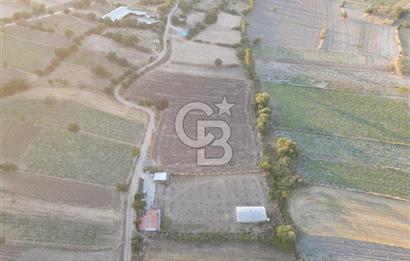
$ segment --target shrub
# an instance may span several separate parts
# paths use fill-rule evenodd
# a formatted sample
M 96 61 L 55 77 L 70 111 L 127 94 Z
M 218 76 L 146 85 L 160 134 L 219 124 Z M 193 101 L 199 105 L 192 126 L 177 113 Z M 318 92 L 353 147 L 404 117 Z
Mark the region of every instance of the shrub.
M 146 203 L 144 199 L 144 194 L 139 192 L 134 195 L 133 207 L 137 212 L 145 209 Z
M 56 97 L 51 95 L 47 95 L 44 99 L 44 103 L 47 105 L 52 106 L 56 104 L 57 103 L 57 99 Z
M 69 123 L 68 128 L 67 126 L 68 131 L 72 132 L 77 133 L 80 129 L 79 125 L 76 123 Z
M 74 34 L 72 30 L 68 29 L 67 30 L 66 29 L 64 33 L 67 37 L 71 38 L 73 35 Z
M 55 54 L 60 60 L 64 60 L 66 58 L 70 55 L 70 53 L 69 49 L 65 48 L 56 48 L 54 52 Z
M 139 41 L 139 39 L 137 35 L 131 34 L 126 34 L 118 32 L 114 33 L 110 32 L 107 32 L 103 35 L 106 37 L 112 39 L 117 42 L 123 44 L 127 46 L 135 46 Z
M 131 241 L 131 245 L 133 254 L 138 254 L 142 249 L 143 242 L 143 238 L 140 236 L 136 234 L 132 237 Z
M 293 246 L 294 242 L 296 238 L 296 234 L 294 229 L 293 226 L 289 225 L 281 225 L 276 228 L 276 236 L 280 244 L 280 246 L 286 250 L 290 250 Z
M 28 19 L 33 15 L 29 12 L 24 11 L 20 12 L 15 12 L 13 15 L 13 19 L 15 20 L 19 20 L 21 19 L 26 20 L 24 19 Z
M 212 7 L 206 11 L 205 16 L 203 21 L 204 23 L 209 25 L 213 24 L 217 21 L 218 17 L 218 8 L 216 7 Z
M 90 12 L 90 14 L 89 12 L 86 16 L 86 19 L 95 22 L 93 21 L 97 21 L 97 17 L 95 13 Z
M 114 90 L 114 86 L 110 85 L 109 85 L 105 87 L 104 88 L 104 93 L 111 96 L 112 94 L 113 96 Z
M 0 170 L 7 172 L 14 172 L 18 170 L 18 166 L 16 164 L 12 163 L 3 163 L 1 164 L 0 165 Z
M 265 92 L 260 92 L 255 95 L 255 99 L 256 105 L 258 110 L 262 109 L 268 106 L 270 98 L 270 97 L 269 93 Z
M 147 173 L 153 174 L 154 173 L 162 171 L 158 168 L 153 166 L 148 166 L 143 169 L 143 171 Z
M 116 184 L 116 190 L 120 192 L 124 192 L 128 191 L 128 185 L 125 183 L 120 183 Z
M 132 147 L 131 152 L 133 158 L 135 157 L 139 157 L 140 155 L 140 148 L 138 147 Z
M 221 66 L 223 63 L 222 59 L 218 58 L 216 58 L 214 62 L 214 65 L 217 66 Z
M 165 110 L 169 105 L 169 102 L 166 100 L 160 99 L 162 100 L 158 100 L 154 102 L 155 109 L 159 111 Z
M 258 37 L 253 40 L 253 44 L 258 45 L 262 42 L 262 39 L 259 37 Z
M 27 90 L 31 88 L 31 86 L 29 82 L 25 79 L 21 78 L 17 78 L 17 79 L 10 80 L 10 81 L 1 86 L 0 93 L 0 97 L 3 97 L 12 95 L 18 92 Z
M 101 78 L 106 78 L 111 75 L 109 73 L 102 65 L 98 65 L 96 66 L 92 69 L 92 72 L 97 76 Z
M 70 9 L 69 8 L 65 8 L 64 11 L 65 14 L 69 14 L 70 13 Z
M 36 15 L 40 14 L 44 14 L 46 10 L 44 4 L 38 4 L 40 3 L 33 2 L 32 5 L 32 10 L 33 14 L 37 14 Z
M 407 14 L 407 11 L 400 6 L 396 7 L 394 10 L 394 14 L 397 19 L 399 19 L 403 17 Z

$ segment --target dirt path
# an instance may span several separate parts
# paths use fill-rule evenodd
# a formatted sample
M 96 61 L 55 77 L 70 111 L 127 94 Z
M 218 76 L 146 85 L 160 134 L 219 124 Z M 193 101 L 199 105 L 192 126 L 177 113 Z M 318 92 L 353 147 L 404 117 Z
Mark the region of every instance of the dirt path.
M 153 131 L 155 127 L 155 113 L 149 108 L 140 106 L 140 105 L 127 101 L 120 95 L 121 85 L 118 85 L 114 91 L 114 95 L 117 101 L 129 108 L 139 110 L 147 114 L 149 120 L 139 158 L 134 161 L 134 169 L 130 179 L 130 185 L 128 191 L 125 222 L 125 231 L 124 244 L 123 261 L 131 261 L 131 238 L 135 228 L 134 224 L 135 214 L 132 208 L 133 198 L 139 186 L 139 177 L 141 177 L 143 173 L 143 169 L 147 157 L 147 153 L 152 137 Z M 170 27 L 172 14 L 178 9 L 178 0 L 175 5 L 169 13 L 167 18 L 166 25 L 162 40 L 164 48 L 159 55 L 154 61 L 138 70 L 137 73 L 140 74 L 145 72 L 157 66 L 167 54 L 169 45 L 168 43 L 169 35 L 169 29 Z
M 296 192 L 290 197 L 289 204 L 289 209 L 292 217 L 297 226 L 306 234 L 310 236 L 329 237 L 341 238 L 347 240 L 355 240 L 410 249 L 410 222 L 409 202 L 361 193 L 352 192 L 322 187 L 314 186 L 302 189 Z

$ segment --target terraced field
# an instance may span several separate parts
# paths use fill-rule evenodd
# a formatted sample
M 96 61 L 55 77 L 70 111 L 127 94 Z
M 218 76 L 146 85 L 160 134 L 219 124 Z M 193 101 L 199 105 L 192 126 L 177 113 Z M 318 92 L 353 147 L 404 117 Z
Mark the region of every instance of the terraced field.
M 410 197 L 407 189 L 410 185 L 410 171 L 409 158 L 410 152 L 408 126 L 409 118 L 405 101 L 373 96 L 367 96 L 353 93 L 297 87 L 293 86 L 266 84 L 266 88 L 271 94 L 274 111 L 274 121 L 275 137 L 284 136 L 295 140 L 301 148 L 302 156 L 298 169 L 308 182 L 316 184 L 325 184 L 406 198 Z

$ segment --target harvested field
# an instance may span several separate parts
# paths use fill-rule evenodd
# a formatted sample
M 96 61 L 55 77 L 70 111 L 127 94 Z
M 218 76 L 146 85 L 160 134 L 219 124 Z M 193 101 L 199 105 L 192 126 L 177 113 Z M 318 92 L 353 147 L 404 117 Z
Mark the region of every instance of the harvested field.
M 173 52 L 171 58 L 171 63 L 178 63 L 190 65 L 198 65 L 206 67 L 215 67 L 214 62 L 216 58 L 220 58 L 225 66 L 239 65 L 241 63 L 236 56 L 236 52 L 235 49 L 231 48 L 194 42 L 188 42 L 179 40 L 173 41 Z
M 170 229 L 174 231 L 183 232 L 191 232 L 210 231 L 215 232 L 219 231 L 230 232 L 243 232 L 256 227 L 255 225 L 238 224 L 236 221 L 235 206 L 265 206 L 268 212 L 268 216 L 275 218 L 278 214 L 278 210 L 272 207 L 264 191 L 264 182 L 262 174 L 242 174 L 233 176 L 234 175 L 211 177 L 173 177 L 170 185 L 157 185 L 155 200 L 155 207 L 162 209 L 164 216 L 170 220 Z
M 316 0 L 311 0 L 307 1 L 301 0 L 286 2 L 275 0 L 271 0 L 256 4 L 254 11 L 249 15 L 249 33 L 252 39 L 259 37 L 263 38 L 262 45 L 276 53 L 282 53 L 283 49 L 277 48 L 292 48 L 307 51 L 313 51 L 315 57 L 325 53 L 326 56 L 343 55 L 348 55 L 358 57 L 360 64 L 369 65 L 378 65 L 382 66 L 388 63 L 397 53 L 397 49 L 394 43 L 394 28 L 389 26 L 372 24 L 365 22 L 361 16 L 361 12 L 356 12 L 349 10 L 349 18 L 344 20 L 340 17 L 339 3 L 336 1 L 327 1 L 323 2 Z M 322 28 L 327 28 L 328 32 L 325 42 L 324 48 L 328 52 L 322 52 L 314 51 L 319 45 L 319 33 Z M 291 57 L 292 60 L 297 57 Z
M 71 45 L 70 39 L 64 35 L 63 35 L 35 30 L 26 27 L 18 26 L 5 27 L 5 31 L 6 35 L 11 35 L 17 38 L 22 41 L 30 42 L 48 47 L 56 48 L 59 47 L 67 47 Z M 10 49 L 5 48 L 8 50 Z
M 276 248 L 266 247 L 254 244 L 239 244 L 224 242 L 226 243 L 212 244 L 187 243 L 176 242 L 171 240 L 159 239 L 149 240 L 148 248 L 144 251 L 143 260 L 146 261 L 173 261 L 178 260 L 182 261 L 186 260 L 193 261 L 212 261 L 216 260 L 221 261 L 254 261 L 252 260 L 265 261 L 271 260 L 280 261 L 292 261 L 297 259 L 290 254 L 284 253 L 275 249 Z
M 187 15 L 187 24 L 192 25 L 194 25 L 199 22 L 202 22 L 205 16 L 205 14 L 201 12 L 192 12 Z
M 269 82 L 281 84 L 299 85 L 308 87 L 312 87 L 351 91 L 362 93 L 376 94 L 381 95 L 391 95 L 395 96 L 402 95 L 397 87 L 399 85 L 407 85 L 407 80 L 396 76 L 390 73 L 376 70 L 359 70 L 348 68 L 333 68 L 326 66 L 308 64 L 288 63 L 284 63 L 271 61 L 261 58 L 256 61 L 256 69 L 261 82 Z
M 24 196 L 24 197 L 52 202 L 56 202 L 70 205 L 104 209 L 117 209 L 120 205 L 118 193 L 111 188 L 107 188 L 95 185 L 82 183 L 38 175 L 19 172 L 15 173 L 0 173 L 2 181 L 2 191 Z
M 114 52 L 120 57 L 124 57 L 134 64 L 138 66 L 144 65 L 149 61 L 150 55 L 139 51 L 134 48 L 130 47 L 126 47 L 108 38 L 98 35 L 92 35 L 85 39 L 82 46 L 87 49 L 94 51 L 103 52 L 105 53 L 110 52 Z
M 79 18 L 71 15 L 63 14 L 59 14 L 50 16 L 37 20 L 29 22 L 29 24 L 34 24 L 41 21 L 46 28 L 51 27 L 55 30 L 56 33 L 60 34 L 64 34 L 66 30 L 72 30 L 75 36 L 81 35 L 88 30 L 96 25 L 93 23 L 84 19 Z
M 138 42 L 138 46 L 140 46 L 149 50 L 155 51 L 155 49 L 156 41 L 160 41 L 158 39 L 158 35 L 152 31 L 148 30 L 129 28 L 110 28 L 105 31 L 107 32 L 121 32 L 127 34 L 134 34 L 138 36 L 140 41 Z M 146 54 L 151 55 L 153 54 L 145 52 Z
M 231 29 L 240 25 L 241 17 L 222 12 L 218 13 L 218 19 L 216 23 L 207 27 L 204 31 L 200 32 L 198 36 L 195 39 L 207 42 L 214 43 L 231 44 L 231 45 L 240 43 L 241 37 L 241 33 L 236 30 Z
M 194 174 L 205 173 L 220 173 L 245 172 L 256 169 L 258 154 L 253 125 L 249 111 L 250 87 L 246 81 L 237 79 L 226 79 L 210 78 L 179 74 L 174 74 L 162 72 L 150 72 L 139 79 L 137 83 L 127 89 L 125 95 L 132 100 L 137 100 L 141 98 L 158 99 L 167 99 L 170 103 L 169 108 L 163 113 L 154 147 L 154 158 L 158 164 L 167 169 L 180 173 Z M 231 128 L 231 135 L 229 141 L 232 147 L 233 153 L 232 161 L 223 166 L 196 166 L 196 150 L 185 146 L 177 136 L 175 130 L 175 118 L 178 110 L 187 103 L 195 101 L 205 102 L 217 110 L 214 104 L 221 102 L 224 94 L 229 102 L 234 104 L 231 117 L 221 117 Z M 190 137 L 195 137 L 196 133 L 195 121 L 199 119 L 209 119 L 198 113 L 191 113 L 185 120 L 185 130 Z M 221 157 L 223 152 L 219 147 L 206 147 L 207 157 Z M 220 138 L 221 132 L 215 132 L 216 138 Z M 215 114 L 211 119 L 219 119 Z
M 17 68 L 18 69 L 29 72 L 33 72 L 37 69 L 42 69 L 47 66 L 50 60 L 54 55 L 53 51 L 53 47 L 43 45 L 33 42 L 16 37 L 9 34 L 1 33 L 1 39 L 3 48 L 8 51 L 3 53 L 2 65 L 4 65 Z
M 299 190 L 290 196 L 289 209 L 294 221 L 303 234 L 298 245 L 301 255 L 309 260 L 327 260 L 328 256 L 333 260 L 359 259 L 363 260 L 390 260 L 395 256 L 394 260 L 406 260 L 410 246 L 408 238 L 409 222 L 408 202 L 365 194 L 320 187 L 310 187 Z

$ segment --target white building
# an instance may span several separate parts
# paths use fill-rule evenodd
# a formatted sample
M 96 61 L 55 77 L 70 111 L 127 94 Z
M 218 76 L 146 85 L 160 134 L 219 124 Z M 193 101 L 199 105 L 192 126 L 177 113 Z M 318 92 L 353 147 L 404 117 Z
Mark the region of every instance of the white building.
M 112 22 L 118 21 L 122 19 L 131 14 L 137 16 L 137 20 L 142 23 L 149 24 L 153 24 L 159 22 L 158 17 L 157 15 L 151 14 L 145 11 L 131 9 L 126 6 L 121 6 L 104 15 L 102 18 L 103 19 L 109 18 Z
M 239 206 L 241 207 L 236 207 L 236 214 L 237 222 L 240 223 L 256 223 L 269 221 L 269 219 L 267 215 L 265 207 L 261 206 Z
M 154 179 L 153 177 L 154 182 L 165 182 L 169 181 L 169 177 L 168 173 L 164 172 L 158 172 L 154 173 Z

